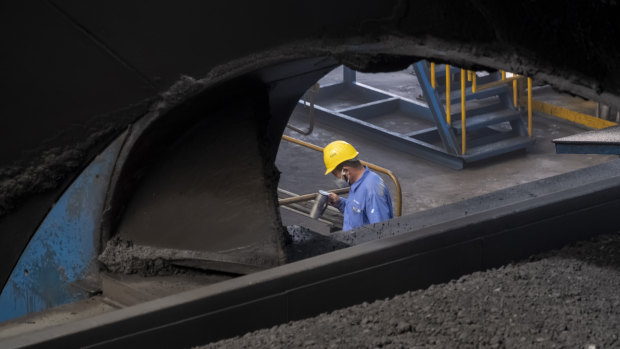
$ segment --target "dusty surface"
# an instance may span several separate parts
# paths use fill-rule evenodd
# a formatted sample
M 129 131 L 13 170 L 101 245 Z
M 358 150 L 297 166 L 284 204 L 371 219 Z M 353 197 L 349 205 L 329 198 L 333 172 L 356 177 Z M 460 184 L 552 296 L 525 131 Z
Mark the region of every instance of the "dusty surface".
M 245 274 L 264 269 L 260 267 L 256 267 L 251 263 L 247 264 L 239 263 L 235 255 L 205 251 L 156 247 L 148 245 L 137 244 L 130 240 L 125 240 L 117 236 L 108 241 L 104 250 L 98 257 L 99 262 L 111 273 L 126 274 L 138 274 L 144 276 L 167 275 L 182 274 L 187 272 L 188 268 L 196 270 L 203 270 L 207 272 L 218 271 L 235 274 Z M 251 262 L 251 258 L 261 259 L 260 255 L 254 255 L 248 251 L 248 261 Z
M 48 327 L 73 321 L 77 321 L 97 315 L 115 310 L 119 308 L 115 303 L 107 301 L 103 296 L 98 295 L 80 302 L 72 303 L 53 308 L 45 312 L 37 313 L 0 323 L 0 339 L 8 338 L 14 336 Z
M 105 267 L 109 272 L 127 274 L 140 274 L 144 276 L 157 275 L 166 275 L 173 274 L 178 271 L 168 261 L 181 253 L 171 249 L 162 249 L 156 250 L 148 246 L 135 245 L 133 242 L 120 239 L 119 237 L 115 237 L 107 242 L 106 246 L 103 252 L 99 255 L 98 259 Z
M 292 262 L 311 257 L 330 252 L 350 246 L 350 245 L 319 233 L 313 231 L 305 227 L 295 225 L 286 227 L 290 238 L 289 243 L 285 246 L 285 250 L 287 257 L 287 262 Z
M 37 161 L 33 161 L 30 165 L 0 168 L 0 218 L 8 213 L 22 200 L 30 195 L 53 189 L 60 185 L 66 177 L 74 170 L 83 165 L 85 156 L 88 150 L 103 139 L 112 132 L 112 129 L 107 129 L 102 131 L 94 133 L 84 141 L 73 147 L 58 147 L 51 149 L 45 151 Z
M 580 134 L 564 137 L 557 140 L 558 142 L 562 142 L 568 144 L 584 144 L 615 145 L 620 144 L 620 127 L 616 126 L 612 126 L 614 127 L 609 127 L 602 130 L 592 131 Z
M 139 156 L 149 157 L 154 164 L 144 161 L 145 166 L 135 171 L 143 174 L 133 193 L 120 220 L 117 234 L 124 239 L 139 244 L 162 248 L 203 251 L 225 255 L 233 262 L 268 267 L 278 265 L 282 257 L 279 235 L 281 231 L 278 217 L 273 206 L 272 182 L 278 179 L 274 176 L 270 177 L 265 173 L 270 164 L 264 155 L 261 123 L 265 106 L 253 90 L 244 95 L 220 96 L 223 100 L 234 99 L 239 102 L 237 107 L 219 105 L 207 107 L 208 102 L 191 100 L 195 92 L 191 87 L 202 87 L 200 83 L 186 78 L 188 87 L 181 86 L 181 93 L 171 92 L 165 101 L 173 106 L 172 110 L 158 121 L 160 126 L 145 129 L 141 142 L 133 146 L 151 152 L 138 154 L 126 160 L 126 166 L 142 161 Z M 148 134 L 159 132 L 167 132 L 167 128 L 178 128 L 178 134 L 172 132 L 167 136 L 150 140 Z M 190 100 L 192 107 L 174 106 L 179 100 Z M 125 183 L 116 184 L 115 191 L 123 191 Z M 152 146 L 159 147 L 160 151 L 147 150 Z M 252 224 L 238 224 L 245 221 Z
M 204 251 L 186 250 L 167 248 L 161 248 L 138 244 L 117 236 L 107 242 L 105 249 L 98 257 L 99 262 L 111 273 L 120 274 L 136 274 L 144 276 L 185 274 L 189 268 L 208 270 L 217 263 L 233 263 L 225 254 L 216 254 Z M 287 242 L 284 249 L 287 262 L 292 262 L 344 248 L 350 245 L 313 231 L 304 227 L 294 225 L 286 227 L 287 233 Z M 215 265 L 215 270 L 222 270 L 237 273 L 252 272 L 251 267 L 234 265 L 230 266 Z
M 620 266 L 620 234 L 604 236 L 532 258 L 528 261 L 491 270 L 471 274 L 454 281 L 371 303 L 365 303 L 308 319 L 282 325 L 211 344 L 203 348 L 378 348 L 610 348 L 620 346 L 620 340 L 617 329 L 620 324 L 620 277 L 618 273 Z

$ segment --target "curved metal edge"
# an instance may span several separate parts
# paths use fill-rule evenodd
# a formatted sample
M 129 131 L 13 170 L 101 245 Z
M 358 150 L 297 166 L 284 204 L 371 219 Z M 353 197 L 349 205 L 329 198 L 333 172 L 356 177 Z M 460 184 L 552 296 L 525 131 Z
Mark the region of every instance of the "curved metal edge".
M 108 180 L 126 133 L 123 133 L 88 165 L 55 204 L 34 234 L 13 270 L 5 286 L 0 293 L 0 322 L 88 297 L 88 293 L 78 288 L 71 287 L 72 283 L 83 281 L 98 271 L 95 261 L 98 252 L 99 228 L 103 206 L 103 199 L 108 188 Z

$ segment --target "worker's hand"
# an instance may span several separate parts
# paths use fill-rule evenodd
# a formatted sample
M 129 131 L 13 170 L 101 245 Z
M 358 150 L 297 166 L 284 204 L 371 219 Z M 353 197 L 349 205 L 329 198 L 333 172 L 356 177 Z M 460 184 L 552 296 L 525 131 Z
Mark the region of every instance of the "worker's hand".
M 336 194 L 332 193 L 330 193 L 328 197 L 328 204 L 337 208 L 340 201 L 340 197 Z

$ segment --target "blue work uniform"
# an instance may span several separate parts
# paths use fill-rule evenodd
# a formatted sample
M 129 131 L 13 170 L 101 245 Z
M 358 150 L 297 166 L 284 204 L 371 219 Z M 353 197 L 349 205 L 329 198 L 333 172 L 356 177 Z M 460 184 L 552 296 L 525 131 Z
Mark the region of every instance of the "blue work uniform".
M 362 177 L 352 184 L 350 190 L 348 198 L 341 198 L 338 207 L 339 211 L 344 214 L 343 231 L 349 230 L 367 224 L 380 222 L 389 219 L 393 218 L 393 214 L 392 203 L 389 191 L 381 177 L 366 167 Z

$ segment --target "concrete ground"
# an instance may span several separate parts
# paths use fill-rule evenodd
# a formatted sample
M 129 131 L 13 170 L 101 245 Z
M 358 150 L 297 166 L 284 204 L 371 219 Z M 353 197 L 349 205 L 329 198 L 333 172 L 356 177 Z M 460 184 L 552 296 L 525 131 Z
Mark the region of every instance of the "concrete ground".
M 553 139 L 591 130 L 586 127 L 544 114 L 533 113 L 533 135 L 537 142 L 526 152 L 522 151 L 504 155 L 468 165 L 462 170 L 454 170 L 412 155 L 398 151 L 344 129 L 338 129 L 319 123 L 310 135 L 304 136 L 287 128 L 285 134 L 323 147 L 334 140 L 343 139 L 356 147 L 362 160 L 390 169 L 401 182 L 403 201 L 403 215 L 409 214 L 452 203 L 505 188 L 549 177 L 606 162 L 617 157 L 608 155 L 586 155 L 556 154 Z M 314 193 L 321 189 L 336 189 L 332 175 L 324 176 L 322 153 L 282 140 L 276 162 L 281 174 L 279 188 L 298 194 Z M 401 72 L 369 74 L 357 73 L 357 81 L 409 99 L 423 100 L 417 80 L 409 69 Z M 593 102 L 555 92 L 548 86 L 534 91 L 534 98 L 553 103 L 582 112 L 590 112 Z M 281 208 L 283 224 L 305 226 L 320 233 L 329 233 L 329 226 Z M 306 129 L 309 122 L 309 107 L 298 106 L 291 116 L 290 123 L 298 128 Z M 337 68 L 319 81 L 321 85 L 341 81 L 342 68 Z M 383 176 L 392 194 L 393 204 L 396 209 L 395 188 L 388 176 Z M 338 104 L 355 104 L 354 100 L 339 99 Z

